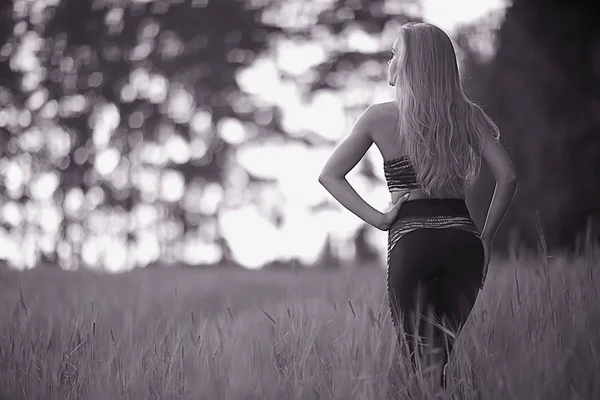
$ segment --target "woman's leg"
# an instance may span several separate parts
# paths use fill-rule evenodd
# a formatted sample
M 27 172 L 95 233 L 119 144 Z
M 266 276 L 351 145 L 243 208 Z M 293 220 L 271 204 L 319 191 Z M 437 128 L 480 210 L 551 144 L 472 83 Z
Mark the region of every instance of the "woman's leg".
M 446 364 L 455 339 L 437 326 L 432 320 L 442 324 L 452 332 L 457 334 L 469 315 L 478 293 L 483 261 L 483 249 L 479 238 L 467 232 L 453 228 L 444 229 L 420 229 L 410 232 L 401 238 L 390 253 L 390 262 L 388 273 L 388 293 L 394 324 L 401 346 L 406 338 L 413 368 L 420 365 L 422 370 L 429 369 L 439 377 L 439 381 L 443 386 L 443 369 Z
M 432 368 L 442 368 L 445 352 L 440 349 L 439 330 L 431 323 L 431 319 L 437 316 L 438 293 L 437 274 L 442 266 L 440 255 L 440 244 L 437 237 L 439 229 L 431 229 L 423 228 L 405 234 L 396 244 L 390 254 L 388 277 L 388 293 L 394 326 L 402 349 L 408 350 L 411 364 L 414 370 L 431 371 Z M 434 371 L 436 375 L 442 372 Z
M 455 341 L 472 310 L 479 292 L 483 269 L 484 253 L 483 246 L 480 239 L 471 233 L 455 228 L 441 229 L 440 241 L 445 244 L 444 254 L 446 255 L 437 279 L 437 296 L 438 302 L 436 310 L 442 318 L 445 326 L 455 335 L 443 335 L 446 350 L 444 364 L 448 363 L 447 359 L 454 346 Z

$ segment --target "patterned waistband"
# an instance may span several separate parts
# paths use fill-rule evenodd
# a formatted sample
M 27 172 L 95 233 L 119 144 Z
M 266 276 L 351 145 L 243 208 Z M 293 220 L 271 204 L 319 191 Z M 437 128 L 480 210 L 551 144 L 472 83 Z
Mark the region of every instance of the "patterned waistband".
M 411 218 L 409 219 L 397 220 L 388 232 L 388 247 L 394 244 L 403 235 L 413 230 L 423 228 L 459 228 L 470 232 L 479 237 L 479 231 L 473 220 L 469 217 L 457 216 L 436 216 L 438 217 L 424 218 Z
M 465 200 L 458 198 L 425 198 L 423 199 L 409 200 L 402 204 L 397 217 L 397 221 L 410 217 L 430 217 L 455 216 L 470 217 L 470 214 L 466 204 Z

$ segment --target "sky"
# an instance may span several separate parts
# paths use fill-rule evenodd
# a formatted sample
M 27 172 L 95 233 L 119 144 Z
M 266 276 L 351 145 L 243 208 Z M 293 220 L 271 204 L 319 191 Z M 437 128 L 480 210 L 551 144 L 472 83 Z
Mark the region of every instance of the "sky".
M 422 14 L 425 21 L 430 22 L 445 30 L 448 33 L 453 33 L 457 25 L 461 23 L 467 23 L 476 20 L 491 11 L 504 9 L 506 4 L 506 0 L 454 0 L 450 1 L 446 0 L 421 0 L 422 6 Z

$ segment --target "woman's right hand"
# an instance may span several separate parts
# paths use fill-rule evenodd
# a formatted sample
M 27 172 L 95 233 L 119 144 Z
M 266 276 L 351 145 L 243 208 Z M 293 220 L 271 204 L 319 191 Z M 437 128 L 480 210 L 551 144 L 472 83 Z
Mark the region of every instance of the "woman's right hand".
M 400 209 L 401 205 L 409 199 L 410 193 L 408 192 L 404 194 L 404 195 L 400 197 L 396 203 L 389 202 L 388 206 L 388 210 L 384 213 L 382 213 L 382 219 L 377 227 L 381 230 L 385 231 L 389 230 L 391 226 L 396 219 Z
M 480 289 L 484 289 L 483 288 L 488 271 L 491 257 L 491 241 L 482 238 L 481 240 L 483 245 L 484 251 L 484 261 L 482 277 L 481 282 Z

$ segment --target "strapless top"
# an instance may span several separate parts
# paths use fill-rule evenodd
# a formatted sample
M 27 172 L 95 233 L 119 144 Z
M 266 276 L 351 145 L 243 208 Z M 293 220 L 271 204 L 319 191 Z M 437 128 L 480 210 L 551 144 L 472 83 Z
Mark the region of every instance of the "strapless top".
M 395 159 L 384 161 L 384 173 L 388 188 L 390 192 L 405 190 L 416 189 L 420 188 L 416 178 L 416 173 L 412 164 L 408 156 L 403 156 Z

